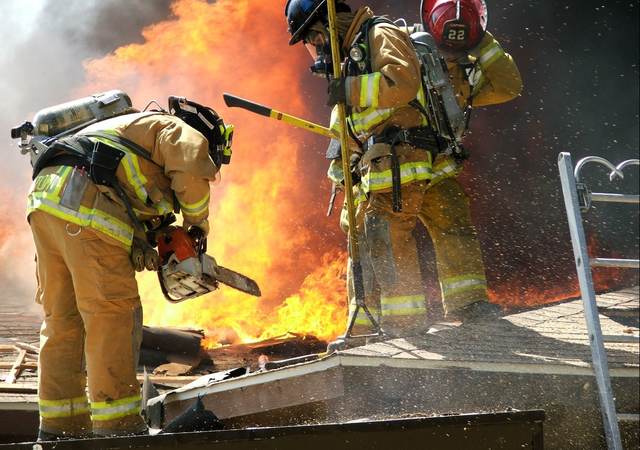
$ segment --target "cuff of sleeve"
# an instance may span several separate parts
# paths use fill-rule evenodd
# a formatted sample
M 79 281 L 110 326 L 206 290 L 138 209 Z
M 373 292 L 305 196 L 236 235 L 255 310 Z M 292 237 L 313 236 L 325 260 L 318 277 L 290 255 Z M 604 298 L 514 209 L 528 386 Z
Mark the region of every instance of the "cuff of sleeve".
M 482 68 L 486 68 L 492 64 L 498 59 L 505 54 L 499 43 L 495 40 L 491 34 L 487 32 L 479 45 L 470 54 L 476 57 L 478 63 Z

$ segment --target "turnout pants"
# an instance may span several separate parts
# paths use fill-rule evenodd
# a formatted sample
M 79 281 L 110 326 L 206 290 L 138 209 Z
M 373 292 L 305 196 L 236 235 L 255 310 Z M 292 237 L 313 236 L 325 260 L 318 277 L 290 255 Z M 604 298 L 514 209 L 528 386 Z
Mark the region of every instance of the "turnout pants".
M 45 315 L 41 330 L 38 387 L 41 430 L 52 434 L 69 436 L 98 435 L 115 435 L 144 432 L 147 428 L 140 414 L 141 400 L 140 387 L 136 377 L 136 367 L 142 333 L 142 310 L 134 272 L 126 248 L 106 242 L 92 230 L 74 225 L 41 211 L 35 211 L 29 217 L 36 248 L 38 288 L 35 301 L 42 304 Z M 88 380 L 89 400 L 86 393 Z
M 363 267 L 365 286 L 365 302 L 374 315 L 380 318 L 382 326 L 386 331 L 399 335 L 420 331 L 427 325 L 425 296 L 418 259 L 416 243 L 412 233 L 418 219 L 423 222 L 432 240 L 435 250 L 437 268 L 445 314 L 449 314 L 472 303 L 479 301 L 487 301 L 486 282 L 480 247 L 471 218 L 468 198 L 455 178 L 446 178 L 427 190 L 427 183 L 421 182 L 402 185 L 402 212 L 393 212 L 391 192 L 370 192 L 368 200 L 360 205 L 357 216 L 358 229 L 361 245 L 360 255 Z M 355 320 L 354 334 L 372 332 L 369 321 L 361 308 Z M 355 309 L 352 281 L 349 276 L 350 297 L 349 320 Z

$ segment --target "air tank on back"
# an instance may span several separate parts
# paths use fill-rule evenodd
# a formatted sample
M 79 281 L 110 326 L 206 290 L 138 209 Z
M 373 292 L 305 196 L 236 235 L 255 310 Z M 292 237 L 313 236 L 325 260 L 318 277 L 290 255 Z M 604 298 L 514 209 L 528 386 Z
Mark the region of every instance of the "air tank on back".
M 82 128 L 91 124 L 123 113 L 132 108 L 131 98 L 124 92 L 120 90 L 112 90 L 106 92 L 93 95 L 57 105 L 45 108 L 37 112 L 33 120 L 33 135 L 52 137 L 74 130 Z

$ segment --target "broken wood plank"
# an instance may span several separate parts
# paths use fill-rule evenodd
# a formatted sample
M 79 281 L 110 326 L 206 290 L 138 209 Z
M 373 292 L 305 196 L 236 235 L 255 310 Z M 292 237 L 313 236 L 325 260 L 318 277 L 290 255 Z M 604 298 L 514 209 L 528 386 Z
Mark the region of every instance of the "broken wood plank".
M 39 354 L 40 350 L 39 348 L 29 344 L 21 342 L 15 342 L 14 341 L 13 346 L 21 350 L 25 350 L 31 353 Z
M 169 362 L 172 362 L 196 366 L 200 363 L 203 358 L 203 351 L 201 347 L 202 335 L 198 332 L 193 332 L 166 328 L 152 327 L 144 326 L 141 349 L 157 352 Z M 145 365 L 144 360 L 139 363 Z
M 15 347 L 14 345 L 0 344 L 0 353 L 11 353 L 15 352 Z
M 16 384 L 0 383 L 0 393 L 21 394 L 37 394 L 37 385 L 22 385 Z
M 19 353 L 9 373 L 5 378 L 5 382 L 9 384 L 15 383 L 17 378 L 22 370 L 21 367 L 24 362 L 27 350 L 22 349 Z
M 169 363 L 158 366 L 154 369 L 153 374 L 156 375 L 179 376 L 189 375 L 195 368 L 193 366 L 175 363 Z
M 150 382 L 157 384 L 185 385 L 190 383 L 201 377 L 203 375 L 195 376 L 170 376 L 152 375 L 148 376 Z M 144 379 L 144 375 L 140 373 L 137 377 L 138 381 L 142 382 Z
M 37 363 L 35 362 L 25 362 L 21 365 L 21 369 L 37 369 Z M 0 369 L 12 369 L 14 365 L 14 363 L 10 363 L 0 362 Z

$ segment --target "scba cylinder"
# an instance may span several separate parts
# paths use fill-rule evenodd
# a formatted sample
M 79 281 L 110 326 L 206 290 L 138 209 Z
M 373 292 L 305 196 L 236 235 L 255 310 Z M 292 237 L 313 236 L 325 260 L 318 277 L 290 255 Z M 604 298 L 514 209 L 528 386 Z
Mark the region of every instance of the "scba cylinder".
M 43 136 L 54 137 L 69 131 L 78 129 L 91 124 L 129 111 L 133 112 L 131 99 L 126 93 L 120 90 L 112 90 L 46 108 L 37 112 L 33 120 L 34 129 L 33 134 L 37 136 Z

